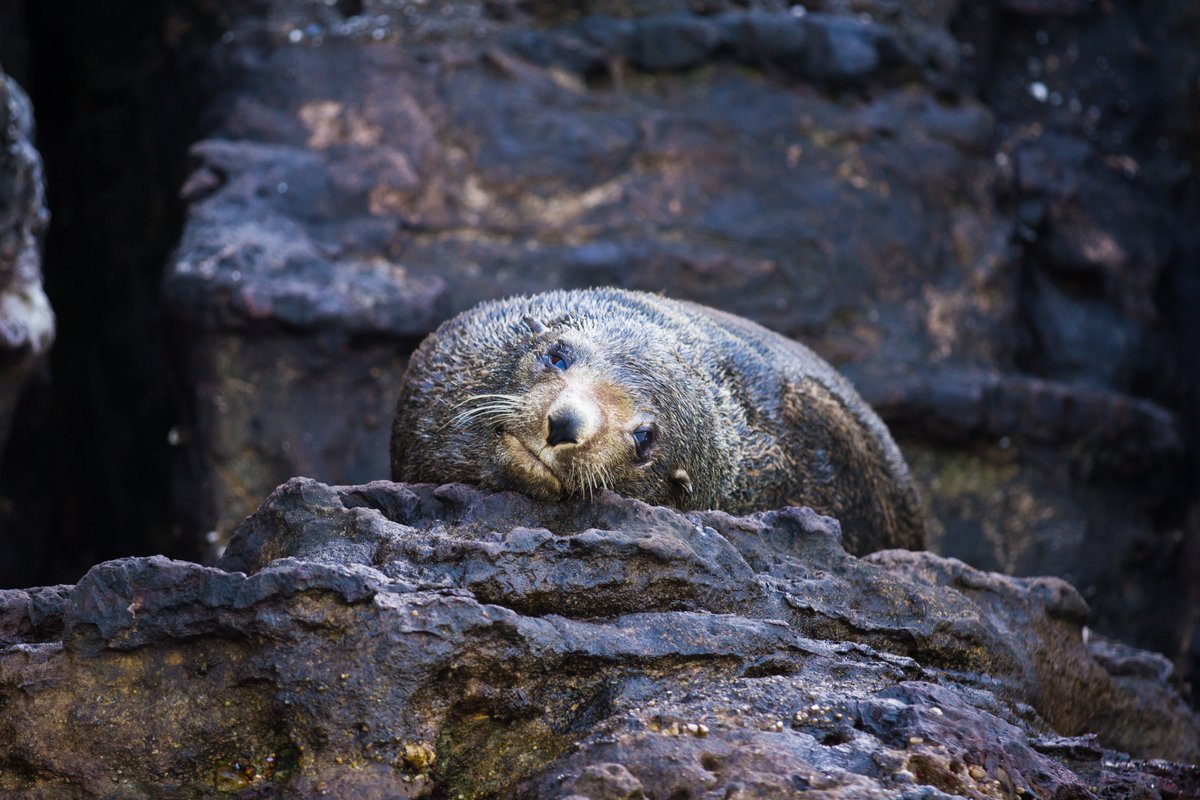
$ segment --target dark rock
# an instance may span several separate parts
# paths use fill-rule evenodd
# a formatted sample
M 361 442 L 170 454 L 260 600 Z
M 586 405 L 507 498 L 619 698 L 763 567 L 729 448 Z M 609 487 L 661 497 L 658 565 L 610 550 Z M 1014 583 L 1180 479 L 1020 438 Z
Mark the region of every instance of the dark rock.
M 802 73 L 835 86 L 845 86 L 865 82 L 887 72 L 896 73 L 906 60 L 898 42 L 886 28 L 852 18 L 809 15 L 804 18 L 810 29 L 808 37 L 812 43 L 812 48 L 807 55 Z
M 632 19 L 619 19 L 603 15 L 586 16 L 564 32 L 542 32 L 515 35 L 511 40 L 520 53 L 544 66 L 554 65 L 584 74 L 592 73 L 604 63 L 619 60 L 650 73 L 694 68 L 728 53 L 738 62 L 775 71 L 832 89 L 861 88 L 880 83 L 894 86 L 915 71 L 916 63 L 908 47 L 891 29 L 854 17 L 812 13 L 800 17 L 775 11 L 731 11 L 714 17 L 698 17 L 688 13 L 654 14 Z
M 865 396 L 890 422 L 916 476 L 928 488 L 927 499 L 936 519 L 927 544 L 936 551 L 952 553 L 976 566 L 1019 575 L 1035 574 L 1054 564 L 1082 592 L 1095 612 L 1093 622 L 1103 631 L 1135 631 L 1149 640 L 1168 640 L 1187 615 L 1191 601 L 1186 593 L 1164 590 L 1151 604 L 1162 613 L 1147 614 L 1147 584 L 1130 579 L 1131 569 L 1162 576 L 1189 562 L 1185 538 L 1154 533 L 1157 523 L 1149 510 L 1169 497 L 1166 490 L 1185 462 L 1185 432 L 1178 417 L 1145 400 L 1088 386 L 1052 382 L 1021 375 L 942 369 L 861 380 L 863 386 L 887 388 Z
M 346 481 L 377 478 L 379 460 L 386 461 L 386 441 L 395 401 L 394 390 L 403 372 L 415 340 L 334 330 L 259 332 L 249 337 L 237 331 L 210 330 L 200 326 L 189 336 L 175 340 L 178 367 L 190 377 L 189 391 L 180 396 L 180 422 L 172 433 L 177 461 L 171 478 L 180 522 L 203 537 L 205 558 L 214 559 L 225 543 L 218 531 L 230 530 L 253 508 L 260 484 L 278 474 L 335 475 Z M 379 436 L 385 440 L 380 454 Z
M 27 11 L 21 3 L 8 3 L 0 7 L 0 63 L 11 79 L 27 84 L 29 80 L 30 43 L 27 34 Z
M 211 140 L 192 149 L 200 165 L 183 190 L 191 202 L 191 222 L 180 245 L 186 255 L 177 259 L 164 299 L 183 322 L 209 329 L 226 329 L 257 324 L 300 331 L 336 329 L 359 335 L 405 337 L 425 334 L 444 316 L 445 283 L 436 276 L 408 276 L 403 268 L 379 259 L 338 258 L 336 270 L 330 260 L 342 247 L 319 230 L 311 232 L 295 221 L 298 214 L 308 214 L 307 198 L 319 197 L 316 213 L 331 222 L 346 219 L 342 236 L 360 248 L 381 247 L 393 233 L 393 224 L 353 218 L 364 210 L 358 207 L 364 187 L 345 177 L 333 187 L 318 154 L 308 149 Z M 415 180 L 397 161 L 367 157 L 374 180 L 404 182 Z M 223 210 L 231 205 L 246 209 L 234 228 Z M 274 182 L 274 191 L 264 194 L 263 181 Z M 342 168 L 335 162 L 329 166 L 335 173 Z M 219 227 L 221 238 L 210 236 Z
M 1071 586 L 1055 578 L 1013 579 L 925 553 L 883 552 L 859 561 L 840 549 L 836 521 L 796 508 L 736 519 L 717 512 L 684 515 L 604 493 L 592 504 L 543 505 L 518 495 L 482 493 L 468 487 L 379 483 L 333 487 L 298 478 L 281 487 L 239 530 L 218 569 L 156 557 L 100 563 L 75 585 L 0 596 L 0 791 L 19 797 L 58 791 L 130 798 L 237 792 L 255 796 L 665 797 L 680 793 L 720 796 L 818 791 L 833 797 L 995 796 L 1084 797 L 1104 785 L 1107 797 L 1183 797 L 1196 786 L 1196 768 L 1147 758 L 1193 760 L 1200 756 L 1200 725 L 1158 671 L 1128 667 L 1157 657 L 1112 645 L 1099 661 L 1084 641 L 1085 604 Z M 30 623 L 35 598 L 43 598 L 41 629 Z
M 554 33 L 538 30 L 518 30 L 507 33 L 503 40 L 504 46 L 520 57 L 540 67 L 558 67 L 581 76 L 592 76 L 608 68 L 610 56 L 606 50 L 587 38 L 583 29 L 578 36 L 567 33 Z
M 712 22 L 682 14 L 649 18 L 638 21 L 634 35 L 631 39 L 629 57 L 633 64 L 649 71 L 678 70 L 696 66 L 704 62 L 721 42 L 720 32 Z
M 724 539 L 706 534 L 686 519 L 667 510 L 645 506 L 589 505 L 583 500 L 563 506 L 545 506 L 512 492 L 486 496 L 468 487 L 420 485 L 398 489 L 386 481 L 353 488 L 348 496 L 321 484 L 296 479 L 279 488 L 256 514 L 245 521 L 219 564 L 223 569 L 253 572 L 283 555 L 342 563 L 401 564 L 403 571 L 380 567 L 391 578 L 435 586 L 464 586 L 483 602 L 498 602 L 528 614 L 610 615 L 654 609 L 704 609 L 728 614 L 763 602 L 743 559 Z M 446 525 L 476 532 L 477 539 L 433 541 L 431 534 Z M 315 526 L 313 509 L 325 509 L 330 516 Z M 599 538 L 594 529 L 617 529 Z M 551 530 L 574 534 L 569 538 L 553 534 Z M 502 536 L 492 530 L 514 529 Z M 357 509 L 346 516 L 345 506 Z
M 578 34 L 580 38 L 598 48 L 607 59 L 631 53 L 637 32 L 637 22 L 629 19 L 620 19 L 604 14 L 588 15 L 576 23 L 569 30 Z
M 1094 734 L 1080 737 L 1065 737 L 1049 736 L 1036 739 L 1033 746 L 1039 751 L 1054 757 L 1067 765 L 1087 782 L 1089 788 L 1101 797 L 1133 797 L 1190 798 L 1200 794 L 1200 766 L 1168 763 L 1157 761 L 1137 763 L 1103 750 Z
M 436 276 L 415 276 L 377 257 L 330 256 L 343 246 L 329 237 L 327 225 L 340 217 L 358 215 L 361 186 L 350 188 L 351 177 L 337 178 L 316 152 L 299 148 L 210 141 L 194 148 L 201 165 L 185 189 L 192 197 L 192 216 L 164 297 L 185 335 L 175 337 L 175 354 L 189 385 L 180 400 L 181 420 L 173 435 L 180 446 L 173 480 L 179 501 L 179 520 L 194 535 L 203 534 L 210 559 L 220 550 L 227 532 L 251 510 L 264 484 L 283 474 L 310 474 L 350 483 L 376 478 L 387 454 L 376 438 L 389 427 L 395 389 L 411 348 L 445 313 L 446 282 Z M 366 217 L 348 221 L 337 235 L 361 248 L 383 245 L 391 226 Z M 383 156 L 371 169 L 374 180 L 410 180 L 412 175 L 395 173 L 400 161 Z M 314 231 L 297 223 L 297 198 L 319 198 Z M 264 196 L 262 184 L 248 175 L 268 176 L 274 187 Z
M 41 244 L 47 222 L 41 160 L 33 145 L 33 113 L 28 98 L 12 79 L 0 71 L 0 452 L 4 449 L 18 398 L 29 374 L 45 356 L 54 339 L 55 318 L 42 287 Z
M 990 446 L 991 477 L 978 482 L 1009 496 L 1008 504 L 1046 503 L 1048 493 L 1060 496 L 1036 523 L 1011 532 L 985 531 L 984 539 L 1006 542 L 976 565 L 1019 570 L 1039 547 L 1053 559 L 1073 551 L 1057 573 L 1070 576 L 1094 607 L 1098 631 L 1136 631 L 1138 644 L 1168 651 L 1187 682 L 1195 682 L 1199 640 L 1192 636 L 1197 616 L 1198 552 L 1195 503 L 1197 385 L 1200 330 L 1191 311 L 1200 295 L 1194 268 L 1200 249 L 1195 232 L 1198 57 L 1194 43 L 1200 32 L 1200 10 L 1190 4 L 1166 3 L 1012 3 L 990 19 L 974 5 L 958 31 L 975 55 L 965 69 L 975 69 L 980 91 L 997 117 L 997 143 L 1003 201 L 1017 216 L 1022 277 L 1017 302 L 1014 366 L 1037 377 L 1141 398 L 1178 413 L 1181 453 L 1134 480 L 1099 481 L 1086 466 L 1076 475 L 1047 470 L 1042 483 L 995 481 L 1007 461 Z M 1090 484 L 1101 492 L 1067 501 L 1060 488 Z M 1053 464 L 1061 450 L 1032 453 L 1026 446 L 1017 458 Z M 1133 435 L 1120 450 L 1137 458 L 1143 439 Z M 1066 535 L 1030 537 L 1029 530 L 1056 527 Z M 995 519 L 996 503 L 982 502 L 980 520 Z M 1150 598 L 1151 613 L 1130 612 Z M 1148 445 L 1144 464 L 1153 464 L 1155 447 Z
M 1019 148 L 1014 155 L 1014 181 L 1032 236 L 1027 249 L 1038 265 L 1028 284 L 1030 300 L 1027 313 L 1038 346 L 1025 365 L 1036 373 L 1128 390 L 1147 385 L 1149 338 L 1161 322 L 1155 297 L 1159 295 L 1175 249 L 1168 211 L 1153 201 L 1149 191 L 1124 174 L 1121 160 L 1103 161 L 1093 147 L 1083 140 L 1047 135 Z
M 1094 10 L 1097 4 L 1094 0 L 1001 0 L 1000 7 L 1006 11 L 1029 16 L 1067 16 L 1065 17 L 1084 15 Z
M 720 18 L 729 45 L 736 58 L 743 62 L 763 66 L 776 65 L 784 69 L 789 65 L 799 66 L 803 61 L 808 43 L 809 26 L 794 17 L 771 13 L 752 12 L 748 13 L 732 13 Z
M 942 368 L 918 372 L 892 372 L 862 381 L 870 393 L 864 398 L 897 427 L 935 441 L 959 443 L 1008 437 L 1018 441 L 1052 446 L 1080 478 L 1161 476 L 1177 466 L 1184 449 L 1184 434 L 1177 416 L 1150 401 L 1093 387 L 1042 380 L 1024 375 Z
M 70 586 L 60 585 L 27 590 L 0 590 L 0 646 L 6 647 L 14 644 L 55 641 L 61 638 L 65 605 Z
M 36 468 L 50 444 L 32 434 L 33 425 L 20 414 L 31 407 L 41 411 L 45 405 L 48 354 L 56 334 L 56 318 L 43 287 L 42 246 L 47 221 L 41 155 L 34 149 L 33 112 L 27 96 L 9 75 L 0 69 L 0 553 L 0 586 L 34 582 L 38 573 L 34 567 L 49 550 L 46 532 L 26 530 L 21 521 L 34 515 L 28 489 L 45 486 Z M 0 12 L 0 50 L 4 50 L 12 29 L 2 30 L 14 19 L 10 8 Z

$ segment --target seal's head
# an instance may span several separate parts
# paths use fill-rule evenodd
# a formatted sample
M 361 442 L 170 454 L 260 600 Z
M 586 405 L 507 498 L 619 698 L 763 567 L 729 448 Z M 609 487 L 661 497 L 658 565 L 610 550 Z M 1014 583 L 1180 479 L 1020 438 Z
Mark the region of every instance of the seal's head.
M 711 488 L 726 485 L 734 457 L 723 451 L 714 386 L 680 355 L 686 329 L 658 304 L 641 301 L 633 294 L 554 293 L 486 304 L 450 320 L 429 337 L 413 356 L 401 393 L 392 440 L 392 473 L 396 480 L 457 481 L 517 490 L 539 499 L 556 500 L 605 488 L 652 503 L 688 508 L 711 508 L 718 498 Z

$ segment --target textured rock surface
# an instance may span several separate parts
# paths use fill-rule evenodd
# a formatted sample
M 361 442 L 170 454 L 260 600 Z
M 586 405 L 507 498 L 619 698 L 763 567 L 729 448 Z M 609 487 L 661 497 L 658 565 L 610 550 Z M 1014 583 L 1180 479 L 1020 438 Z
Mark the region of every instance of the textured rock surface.
M 218 569 L 156 557 L 100 563 L 76 585 L 0 593 L 0 788 L 5 796 L 54 796 L 54 792 L 130 798 L 191 795 L 409 797 L 783 797 L 810 790 L 826 797 L 1189 797 L 1200 791 L 1200 771 L 1179 762 L 1200 758 L 1200 727 L 1167 681 L 1169 667 L 1160 656 L 1084 639 L 1085 603 L 1071 587 L 1057 578 L 1011 579 L 928 554 L 887 551 L 859 561 L 841 550 L 837 522 L 797 508 L 737 519 L 718 513 L 682 514 L 605 494 L 594 504 L 540 505 L 516 494 L 483 494 L 467 487 L 377 483 L 339 488 L 296 478 L 280 488 L 243 524 Z
M 0 452 L 4 448 L 17 402 L 28 374 L 46 354 L 54 338 L 55 324 L 54 315 L 42 287 L 41 262 L 41 241 L 47 219 L 43 196 L 44 190 L 40 158 L 33 145 L 33 114 L 28 98 L 13 80 L 0 71 Z M 0 506 L 0 522 L 5 513 Z
M 1088 599 L 1100 630 L 1137 636 L 1187 665 L 1187 649 L 1200 648 L 1196 565 L 1200 528 L 1187 524 L 1194 480 L 1194 379 L 1200 368 L 1185 343 L 1200 335 L 1187 310 L 1200 288 L 1188 275 L 1199 250 L 1186 210 L 1194 207 L 1194 46 L 1200 15 L 1175 5 L 810 3 L 805 14 L 768 2 L 431 3 L 401 11 L 382 1 L 350 6 L 278 1 L 228 19 L 207 76 L 221 91 L 206 111 L 208 137 L 193 148 L 196 168 L 184 190 L 189 218 L 164 286 L 183 377 L 176 506 L 187 537 L 210 536 L 213 555 L 258 498 L 292 474 L 355 483 L 386 475 L 385 453 L 370 446 L 387 414 L 388 389 L 413 344 L 440 319 L 486 297 L 603 283 L 664 292 L 727 308 L 801 339 L 844 370 L 892 423 L 937 518 L 936 547 L 986 569 L 1068 576 Z

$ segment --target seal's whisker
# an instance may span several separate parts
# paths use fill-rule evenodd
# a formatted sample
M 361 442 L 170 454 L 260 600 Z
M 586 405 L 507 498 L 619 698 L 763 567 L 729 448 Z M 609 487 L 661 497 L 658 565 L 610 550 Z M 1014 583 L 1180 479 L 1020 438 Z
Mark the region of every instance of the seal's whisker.
M 499 399 L 492 399 L 482 403 L 472 408 L 485 408 L 498 407 L 513 408 L 513 409 L 521 407 L 521 403 L 514 401 Z
M 485 405 L 469 409 L 460 413 L 453 418 L 457 421 L 465 421 L 477 416 L 494 416 L 507 414 L 514 410 L 514 407 L 503 405 Z
M 610 483 L 613 479 L 612 473 L 608 465 L 601 464 L 599 468 L 599 488 L 603 490 L 608 489 Z
M 575 491 L 582 495 L 586 493 L 586 488 L 583 481 L 577 464 L 571 463 L 568 473 L 568 477 L 571 485 Z
M 450 421 L 453 423 L 460 424 L 467 421 L 476 416 L 486 412 L 484 409 L 471 409 L 454 416 Z
M 499 411 L 507 412 L 516 410 L 520 407 L 519 404 L 505 401 L 495 401 L 495 400 L 465 410 L 456 415 L 454 419 L 466 419 L 478 414 Z
M 590 496 L 593 500 L 595 495 L 599 490 L 605 489 L 606 476 L 607 468 L 602 464 L 594 464 L 589 471 Z
M 579 493 L 587 498 L 589 502 L 592 500 L 592 489 L 590 475 L 590 471 L 586 465 L 572 464 L 571 471 L 572 482 L 578 486 Z
M 454 405 L 455 409 L 474 401 L 478 400 L 491 399 L 506 400 L 518 405 L 524 398 L 519 395 L 492 393 L 483 393 L 469 396 Z
M 464 410 L 453 416 L 441 427 L 443 429 L 452 425 L 461 425 L 476 419 L 493 420 L 504 419 L 520 408 L 519 398 L 514 399 L 510 396 L 494 396 L 482 395 L 475 398 L 499 397 L 504 399 L 495 399 Z

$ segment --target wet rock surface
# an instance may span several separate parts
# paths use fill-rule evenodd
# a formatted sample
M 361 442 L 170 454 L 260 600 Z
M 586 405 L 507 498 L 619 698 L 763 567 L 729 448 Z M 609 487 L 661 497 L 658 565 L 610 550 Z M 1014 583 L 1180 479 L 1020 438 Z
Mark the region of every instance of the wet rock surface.
M 1200 757 L 1198 721 L 1167 682 L 1171 667 L 1160 656 L 1085 637 L 1086 603 L 1059 578 L 1012 579 L 927 553 L 888 551 L 859 560 L 841 550 L 838 523 L 801 508 L 741 517 L 655 508 L 606 493 L 592 502 L 545 506 L 513 493 L 485 494 L 468 487 L 378 483 L 336 487 L 298 478 L 282 486 L 240 527 L 218 568 L 155 557 L 97 564 L 77 585 L 0 593 L 0 794 L 50 797 L 55 791 L 128 797 L 228 794 L 247 796 L 667 797 L 786 796 L 809 791 L 832 797 L 1188 797 L 1200 790 L 1200 773 L 1182 763 Z

